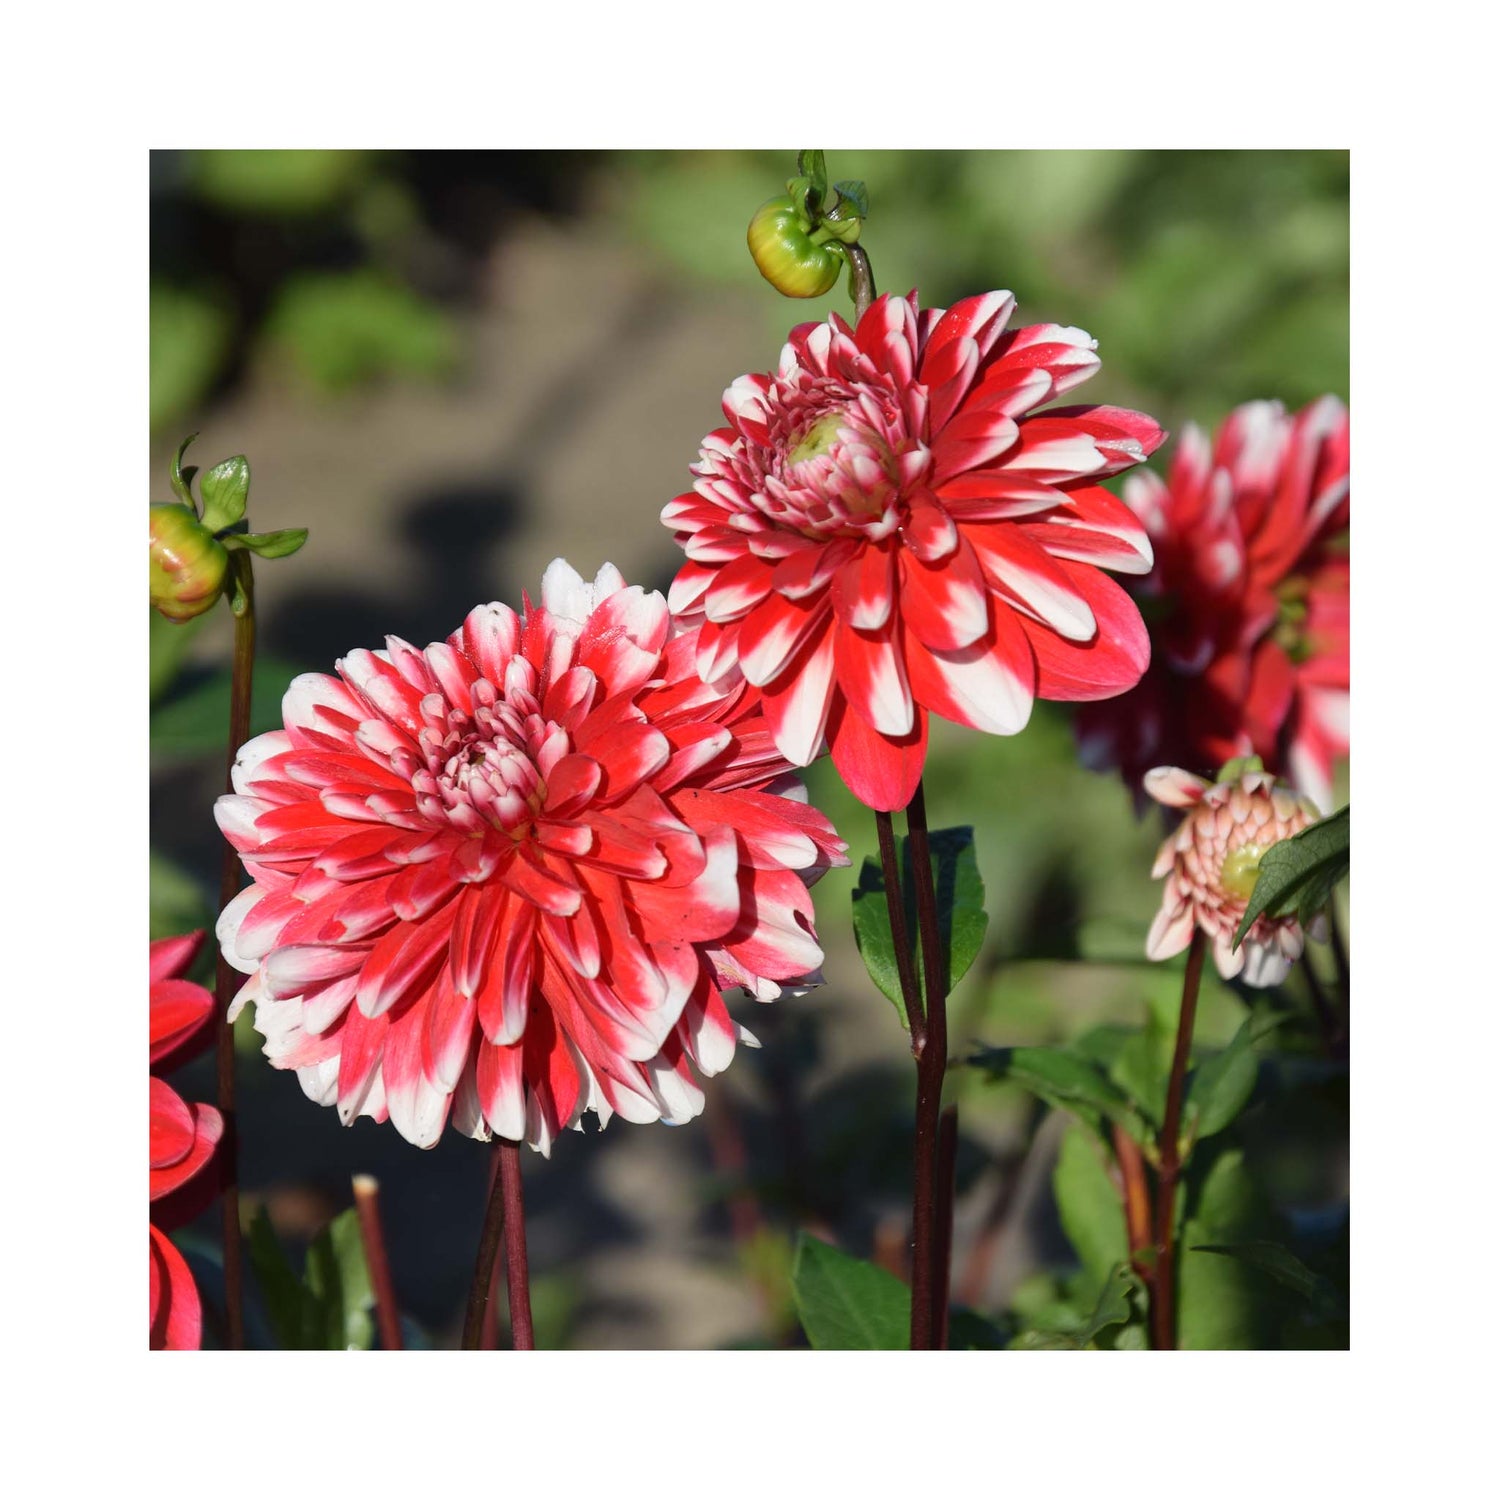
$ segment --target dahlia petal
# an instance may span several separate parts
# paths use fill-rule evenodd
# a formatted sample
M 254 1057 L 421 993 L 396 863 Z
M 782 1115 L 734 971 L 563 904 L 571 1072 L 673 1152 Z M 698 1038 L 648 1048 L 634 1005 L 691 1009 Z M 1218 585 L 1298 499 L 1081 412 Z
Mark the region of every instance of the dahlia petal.
M 938 565 L 927 565 L 914 552 L 902 551 L 901 560 L 902 620 L 908 631 L 924 645 L 943 650 L 958 650 L 972 645 L 987 633 L 989 618 L 989 594 L 985 578 L 972 547 L 961 535 L 953 552 Z
M 799 646 L 824 619 L 829 608 L 825 600 L 795 601 L 774 593 L 739 622 L 738 655 L 740 669 L 747 682 L 762 688 L 783 672 Z
M 997 347 L 994 359 L 986 372 L 986 379 L 1032 367 L 1045 371 L 1050 377 L 1055 394 L 1061 394 L 1090 378 L 1099 368 L 1100 362 L 1095 351 L 1097 342 L 1081 329 L 1050 324 L 1041 324 L 1018 329 L 1002 337 Z
M 484 973 L 482 985 L 477 994 L 477 1018 L 486 1039 L 496 1046 L 507 1047 L 520 1040 L 525 1031 L 535 973 L 536 909 L 527 902 L 512 902 L 507 910 L 494 955 Z
M 182 979 L 161 979 L 150 985 L 150 1062 L 153 1067 L 170 1055 L 179 1052 L 195 1040 L 212 1019 L 214 1005 L 213 996 L 202 986 Z M 202 934 L 194 934 L 194 948 L 198 945 Z
M 526 1103 L 522 1046 L 518 1044 L 509 1046 L 485 1045 L 480 1047 L 476 1075 L 476 1087 L 483 1114 L 493 1132 L 504 1139 L 520 1141 L 526 1138 Z
M 884 544 L 865 545 L 831 580 L 830 597 L 841 621 L 854 628 L 870 631 L 881 629 L 889 620 L 894 600 L 895 548 Z
M 150 1164 L 153 1171 L 169 1166 L 187 1156 L 192 1147 L 194 1135 L 193 1117 L 190 1108 L 170 1086 L 159 1078 L 151 1077 L 150 1081 Z
M 484 980 L 496 941 L 514 905 L 505 887 L 496 883 L 470 889 L 461 894 L 453 909 L 454 922 L 449 950 L 449 973 L 453 988 L 462 997 L 471 998 L 477 994 Z
M 845 539 L 823 545 L 807 538 L 804 546 L 777 563 L 772 576 L 772 589 L 790 600 L 800 600 L 823 590 L 834 576 L 855 557 L 859 543 Z
M 594 672 L 610 696 L 637 689 L 654 674 L 670 624 L 666 600 L 659 594 L 634 586 L 613 592 L 589 613 L 579 637 L 576 660 L 582 666 Z
M 552 816 L 567 817 L 576 814 L 594 797 L 603 778 L 603 772 L 599 762 L 588 756 L 574 754 L 563 757 L 554 767 L 547 780 L 548 791 L 546 809 Z
M 431 984 L 450 949 L 456 905 L 450 904 L 419 924 L 402 923 L 378 941 L 363 962 L 356 999 L 359 1011 L 370 1020 L 382 1016 L 399 1002 L 425 989 Z M 268 963 L 268 975 L 275 959 L 274 955 Z
M 979 366 L 980 356 L 977 344 L 969 337 L 959 336 L 942 343 L 935 348 L 930 344 L 922 362 L 922 378 L 929 390 L 930 431 L 937 432 L 944 426 L 970 389 Z
M 337 1099 L 339 1116 L 347 1126 L 374 1101 L 374 1090 L 389 1024 L 388 1013 L 369 1018 L 358 1005 L 348 1008 L 341 1037 L 337 1074 Z
M 1050 555 L 1136 575 L 1149 574 L 1154 560 L 1150 539 L 1130 508 L 1103 489 L 1091 487 L 1067 492 L 1067 507 L 1053 512 L 1044 523 L 1021 525 L 1020 531 Z
M 765 597 L 771 588 L 774 566 L 758 557 L 749 554 L 717 570 L 703 600 L 702 607 L 709 620 L 721 623 L 739 618 Z
M 1015 464 L 1014 453 L 1019 448 L 1022 431 L 1013 420 L 1000 411 L 961 410 L 933 439 L 931 482 L 934 490 L 938 490 L 955 475 L 990 464 L 1003 455 L 1007 455 L 1007 467 Z
M 920 782 L 927 746 L 927 712 L 918 704 L 911 733 L 896 739 L 880 734 L 840 700 L 829 716 L 828 734 L 833 761 L 845 783 L 861 802 L 878 811 L 894 811 L 906 807 Z
M 1150 641 L 1138 609 L 1125 590 L 1094 568 L 1062 561 L 1058 566 L 1068 573 L 1073 586 L 1087 602 L 1099 626 L 1093 641 L 1079 645 L 1021 615 L 1020 620 L 1037 660 L 1037 697 L 1054 701 L 1083 701 L 1116 696 L 1139 683 L 1150 661 Z
M 276 949 L 265 961 L 263 971 L 266 990 L 270 998 L 281 999 L 298 994 L 309 985 L 333 980 L 361 967 L 372 950 L 368 945 L 347 945 L 297 944 Z
M 352 973 L 304 994 L 300 1012 L 301 1025 L 306 1033 L 317 1036 L 326 1033 L 340 1020 L 354 999 L 358 988 L 358 973 Z
M 174 1118 L 170 1141 L 163 1140 L 159 1146 L 168 1159 L 157 1161 L 159 1148 L 157 1094 L 153 1087 L 151 1119 L 151 1147 L 150 1198 L 154 1202 L 176 1192 L 202 1172 L 212 1160 L 223 1133 L 223 1120 L 218 1110 L 207 1104 L 182 1105 L 188 1112 L 188 1134 L 185 1144 L 176 1137 L 177 1123 Z M 215 1184 L 211 1181 L 206 1184 L 205 1199 L 212 1197 Z M 161 1082 L 153 1077 L 153 1086 Z
M 502 870 L 500 876 L 508 887 L 542 910 L 558 916 L 570 916 L 578 910 L 581 898 L 578 889 L 561 879 L 554 869 L 542 866 L 540 856 L 522 845 L 515 856 Z
M 686 1007 L 678 1024 L 678 1035 L 686 1052 L 700 1072 L 707 1077 L 714 1076 L 728 1067 L 733 1058 L 736 1047 L 738 1029 L 729 1014 L 719 993 L 710 987 Z
M 663 768 L 671 758 L 672 746 L 663 733 L 653 726 L 643 723 L 635 725 L 623 724 L 606 738 L 588 741 L 584 747 L 599 763 L 603 777 L 597 796 L 601 802 L 616 801 Z
M 334 677 L 320 673 L 306 673 L 293 678 L 283 696 L 282 713 L 288 739 L 297 747 L 352 748 L 354 732 L 362 720 L 368 718 L 368 711 L 343 682 Z
M 994 612 L 994 639 L 981 639 L 956 650 L 930 650 L 910 643 L 905 656 L 914 698 L 924 707 L 952 721 L 988 733 L 1006 735 L 1018 733 L 1028 723 L 1034 697 L 1035 668 L 1032 653 L 1023 631 L 1008 610 L 998 604 Z
M 423 1150 L 436 1145 L 446 1121 L 451 1101 L 451 1089 L 438 1086 L 429 1076 L 424 1065 L 424 1036 L 430 1000 L 427 1005 L 413 1005 L 389 1026 L 381 1062 L 381 1072 L 390 1120 L 402 1137 Z
M 976 550 L 981 566 L 992 582 L 1031 611 L 1049 630 L 1069 641 L 1091 641 L 1099 629 L 1092 608 L 1080 587 L 1077 574 L 1085 570 L 1052 559 L 1035 544 L 1019 534 L 1017 526 L 975 525 L 965 527 L 965 537 Z
M 674 617 L 686 614 L 701 608 L 703 598 L 709 587 L 718 576 L 720 570 L 687 560 L 678 572 L 670 586 L 667 598 L 669 611 Z
M 845 699 L 862 718 L 881 734 L 898 738 L 911 732 L 913 717 L 912 700 L 894 626 L 877 636 L 867 635 L 839 625 L 834 632 L 836 673 Z
M 1154 800 L 1167 807 L 1184 808 L 1196 805 L 1211 784 L 1203 778 L 1180 768 L 1164 766 L 1148 771 L 1144 779 L 1145 790 Z
M 520 622 L 513 610 L 498 602 L 475 607 L 466 618 L 457 639 L 450 638 L 450 643 L 461 648 L 478 669 L 480 675 L 492 683 L 504 682 L 507 664 L 518 653 L 520 638 Z
M 794 665 L 762 690 L 764 711 L 778 750 L 792 765 L 810 765 L 820 751 L 834 695 L 833 679 L 835 656 L 833 627 L 826 620 L 806 641 Z
M 988 355 L 1002 334 L 1015 306 L 1015 298 L 1010 291 L 999 290 L 962 299 L 940 315 L 923 344 L 921 379 L 928 384 L 933 384 L 933 360 L 951 341 L 972 340 L 980 357 Z
M 1154 962 L 1170 958 L 1186 949 L 1191 939 L 1194 927 L 1194 913 L 1190 902 L 1179 904 L 1165 904 L 1157 913 L 1148 934 L 1145 948 L 1146 956 Z
M 152 1225 L 150 1229 L 150 1273 L 151 1295 L 150 1346 L 152 1350 L 198 1350 L 201 1346 L 201 1306 L 196 1286 L 185 1260 L 166 1235 Z

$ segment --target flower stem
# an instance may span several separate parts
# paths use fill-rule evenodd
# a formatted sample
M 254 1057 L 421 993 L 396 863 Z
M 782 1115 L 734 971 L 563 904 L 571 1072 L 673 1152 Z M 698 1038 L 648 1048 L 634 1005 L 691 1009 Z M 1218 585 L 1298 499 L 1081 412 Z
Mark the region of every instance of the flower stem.
M 223 1178 L 222 1223 L 227 1342 L 230 1349 L 244 1349 L 242 1240 L 239 1213 L 237 1118 L 235 1106 L 235 1063 L 233 1026 L 227 1012 L 242 979 L 220 952 L 217 958 L 215 992 L 217 1023 L 216 1048 L 217 1105 L 223 1120 L 221 1156 Z M 233 793 L 232 772 L 240 748 L 249 736 L 253 673 L 256 639 L 252 559 L 249 551 L 237 551 L 231 555 L 232 587 L 230 594 L 235 624 L 231 680 L 230 719 L 226 771 L 226 793 Z M 240 889 L 241 867 L 237 851 L 226 841 L 221 866 L 220 911 L 234 899 Z
M 1174 1238 L 1177 1189 L 1181 1173 L 1180 1136 L 1186 1073 L 1195 1019 L 1197 1001 L 1206 945 L 1202 929 L 1195 929 L 1187 957 L 1177 1035 L 1171 1065 L 1162 1129 L 1159 1138 L 1155 1227 L 1156 1262 L 1150 1285 L 1151 1347 L 1164 1350 L 1176 1348 L 1174 1266 Z
M 870 259 L 864 249 L 857 244 L 851 244 L 844 247 L 849 262 L 857 323 L 877 296 Z
M 468 1298 L 461 1348 L 476 1351 L 480 1346 L 501 1238 L 505 1209 L 504 1196 L 500 1173 L 492 1169 L 486 1210 Z
M 916 1113 L 916 1175 L 914 1185 L 914 1219 L 912 1348 L 942 1348 L 941 1331 L 946 1325 L 946 1295 L 948 1276 L 939 1228 L 943 1218 L 951 1215 L 952 1177 L 944 1186 L 938 1168 L 941 1099 L 947 1060 L 946 975 L 932 871 L 923 785 L 919 782 L 906 811 L 925 986 L 925 1034 L 917 1054 L 918 1090 Z M 924 1330 L 930 1342 L 918 1344 L 918 1337 Z M 925 1324 L 918 1307 L 925 1301 Z M 945 1206 L 938 1201 L 940 1194 L 949 1200 Z
M 503 1139 L 499 1142 L 500 1156 L 500 1182 L 504 1199 L 504 1231 L 506 1268 L 513 1349 L 532 1350 L 535 1346 L 530 1297 L 519 1143 Z
M 1143 1155 L 1139 1144 L 1120 1124 L 1113 1126 L 1115 1155 L 1120 1171 L 1120 1187 L 1125 1213 L 1128 1245 L 1132 1267 L 1149 1281 L 1153 1269 L 1144 1254 L 1152 1244 L 1151 1202 Z
M 903 883 L 890 813 L 879 811 L 875 813 L 884 887 L 901 992 L 911 1038 L 911 1049 L 914 1057 L 920 1058 L 926 1035 L 926 1025 L 915 964 L 915 956 L 907 930 Z
M 955 1179 L 958 1133 L 958 1108 L 951 1104 L 940 1114 L 936 1153 L 936 1190 L 938 1214 L 934 1237 L 935 1243 L 933 1294 L 932 1298 L 935 1348 L 946 1349 L 949 1341 L 949 1314 Z
M 379 1212 L 377 1179 L 361 1173 L 353 1177 L 353 1189 L 363 1248 L 375 1298 L 377 1322 L 382 1348 L 386 1350 L 401 1350 L 403 1346 L 399 1312 Z

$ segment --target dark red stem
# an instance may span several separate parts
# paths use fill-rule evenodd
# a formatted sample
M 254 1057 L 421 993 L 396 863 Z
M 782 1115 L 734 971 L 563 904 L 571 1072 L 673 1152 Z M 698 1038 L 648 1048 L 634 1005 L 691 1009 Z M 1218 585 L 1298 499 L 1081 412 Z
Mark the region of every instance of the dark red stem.
M 244 1349 L 242 1237 L 240 1228 L 234 1034 L 227 1012 L 243 977 L 228 964 L 221 951 L 217 957 L 215 991 L 217 1022 L 216 1047 L 217 1105 L 224 1123 L 220 1151 L 223 1192 L 221 1201 L 227 1344 L 230 1349 Z M 231 555 L 238 585 L 234 613 L 235 623 L 225 792 L 233 793 L 232 773 L 239 749 L 249 736 L 252 686 L 256 638 L 251 553 L 241 550 Z M 242 873 L 237 851 L 226 841 L 222 858 L 219 909 L 224 910 L 239 892 Z
M 503 1139 L 499 1141 L 500 1159 L 499 1179 L 504 1201 L 504 1233 L 506 1269 L 513 1348 L 517 1350 L 533 1350 L 535 1345 L 530 1298 L 525 1229 L 525 1217 L 519 1143 Z
M 376 1315 L 382 1348 L 386 1350 L 400 1350 L 404 1347 L 398 1306 L 379 1211 L 377 1179 L 366 1174 L 353 1177 L 353 1190 L 365 1257 L 375 1299 Z
M 1187 959 L 1177 1033 L 1170 1073 L 1162 1128 L 1159 1140 L 1155 1226 L 1156 1261 L 1151 1282 L 1151 1347 L 1164 1350 L 1176 1348 L 1174 1239 L 1177 1189 L 1181 1171 L 1180 1140 L 1185 1081 L 1206 944 L 1202 930 L 1195 928 Z
M 485 1218 L 483 1224 L 468 1298 L 461 1348 L 467 1350 L 480 1348 L 486 1321 L 486 1317 L 501 1238 L 505 1207 L 500 1174 L 492 1162 Z

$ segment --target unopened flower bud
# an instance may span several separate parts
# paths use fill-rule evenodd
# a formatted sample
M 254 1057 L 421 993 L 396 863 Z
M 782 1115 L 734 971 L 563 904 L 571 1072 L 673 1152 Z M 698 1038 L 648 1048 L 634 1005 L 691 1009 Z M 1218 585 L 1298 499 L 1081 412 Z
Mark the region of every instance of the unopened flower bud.
M 223 591 L 229 561 L 226 549 L 187 505 L 170 503 L 150 505 L 150 594 L 152 606 L 171 621 L 184 622 L 210 610 Z
M 836 283 L 844 260 L 836 246 L 816 241 L 809 223 L 798 211 L 789 196 L 770 199 L 756 211 L 747 230 L 747 243 L 758 270 L 783 295 L 800 298 L 820 296 L 831 290 Z
M 1259 915 L 1237 949 L 1232 941 L 1254 890 L 1262 856 L 1274 845 L 1302 831 L 1318 819 L 1317 809 L 1263 771 L 1247 769 L 1213 783 L 1178 768 L 1160 767 L 1146 774 L 1145 791 L 1163 805 L 1185 810 L 1183 820 L 1161 846 L 1152 874 L 1166 879 L 1163 902 L 1147 940 L 1147 957 L 1161 961 L 1186 949 L 1196 927 L 1210 940 L 1219 974 L 1259 987 L 1281 983 L 1304 948 L 1304 931 L 1294 916 Z

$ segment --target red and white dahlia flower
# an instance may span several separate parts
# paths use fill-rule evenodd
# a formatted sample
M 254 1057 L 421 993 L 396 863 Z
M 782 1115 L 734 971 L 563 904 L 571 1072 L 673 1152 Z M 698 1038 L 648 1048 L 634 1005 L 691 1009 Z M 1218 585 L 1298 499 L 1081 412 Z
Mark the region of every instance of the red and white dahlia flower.
M 163 1231 L 194 1218 L 217 1190 L 217 1181 L 208 1169 L 224 1129 L 221 1115 L 211 1105 L 186 1103 L 162 1078 L 150 1078 L 150 1300 L 150 1348 L 155 1349 L 199 1349 L 201 1342 L 201 1303 L 187 1263 Z M 150 944 L 150 1067 L 172 1068 L 207 1046 L 214 999 L 205 988 L 181 978 L 203 942 L 203 931 L 158 941 Z
M 1247 984 L 1261 988 L 1281 983 L 1304 950 L 1304 932 L 1294 916 L 1275 918 L 1263 914 L 1252 924 L 1238 950 L 1230 946 L 1254 888 L 1261 856 L 1274 844 L 1319 821 L 1318 808 L 1267 773 L 1247 771 L 1229 781 L 1213 783 L 1176 767 L 1158 767 L 1145 775 L 1145 790 L 1158 803 L 1187 813 L 1161 846 L 1151 875 L 1166 878 L 1162 905 L 1147 936 L 1146 953 L 1151 960 L 1169 959 L 1187 948 L 1197 927 L 1211 943 L 1216 966 L 1226 980 L 1240 976 Z M 1324 918 L 1319 916 L 1310 935 L 1322 939 Z
M 787 983 L 806 982 L 821 962 L 808 884 L 847 856 L 829 822 L 806 804 L 770 739 L 756 697 L 741 684 L 709 688 L 696 675 L 694 632 L 675 634 L 663 597 L 630 586 L 607 564 L 590 585 L 559 559 L 546 570 L 539 607 L 478 606 L 453 635 L 420 651 L 392 636 L 385 651 L 353 650 L 330 675 L 299 676 L 283 699 L 284 728 L 246 744 L 216 815 L 255 882 L 225 909 L 218 928 L 227 961 L 251 976 L 236 1003 L 251 1001 L 272 1063 L 297 1070 L 305 1092 L 349 1122 L 361 1115 L 390 1120 L 409 1142 L 433 1146 L 448 1118 L 465 1135 L 525 1140 L 545 1154 L 557 1132 L 593 1109 L 601 1119 L 684 1122 L 703 1107 L 695 1075 L 722 1071 L 747 1033 L 732 1021 L 719 992 L 740 985 L 769 1000 Z
M 1184 429 L 1165 482 L 1146 470 L 1129 476 L 1123 495 L 1150 533 L 1157 563 L 1135 589 L 1152 621 L 1153 661 L 1140 686 L 1120 699 L 1081 710 L 1078 723 L 1085 759 L 1097 766 L 1118 765 L 1133 787 L 1149 767 L 1169 763 L 1208 769 L 1242 754 L 1256 753 L 1271 771 L 1285 775 L 1325 809 L 1331 806 L 1333 765 L 1349 748 L 1349 415 L 1342 401 L 1327 395 L 1292 416 L 1276 401 L 1247 402 L 1230 414 L 1213 443 L 1195 426 Z
M 668 596 L 674 613 L 702 612 L 697 665 L 707 682 L 746 680 L 763 690 L 766 716 L 778 747 L 793 765 L 812 762 L 826 739 L 841 775 L 862 802 L 882 811 L 906 806 L 922 773 L 930 712 L 990 733 L 1013 734 L 1026 725 L 1034 698 L 1079 700 L 1112 696 L 1134 685 L 1148 664 L 1148 639 L 1135 604 L 1101 569 L 1142 574 L 1152 566 L 1151 546 L 1137 518 L 1098 482 L 1145 459 L 1165 436 L 1149 416 L 1103 405 L 1036 408 L 1082 383 L 1099 367 L 1092 339 L 1076 328 L 1043 325 L 1007 330 L 1015 298 L 998 291 L 942 309 L 918 310 L 916 297 L 876 299 L 853 330 L 840 316 L 794 328 L 775 374 L 742 376 L 724 394 L 726 425 L 705 438 L 692 492 L 675 498 L 662 513 L 688 555 Z

